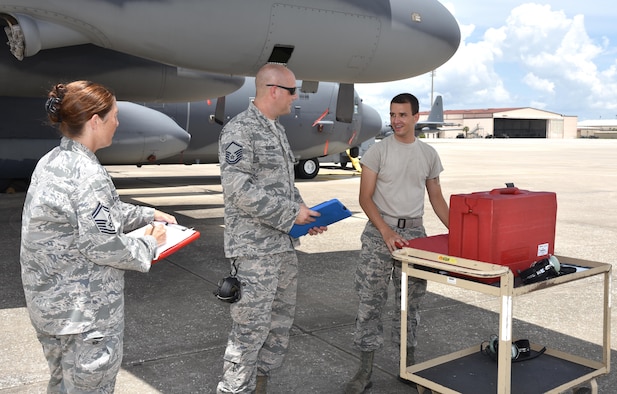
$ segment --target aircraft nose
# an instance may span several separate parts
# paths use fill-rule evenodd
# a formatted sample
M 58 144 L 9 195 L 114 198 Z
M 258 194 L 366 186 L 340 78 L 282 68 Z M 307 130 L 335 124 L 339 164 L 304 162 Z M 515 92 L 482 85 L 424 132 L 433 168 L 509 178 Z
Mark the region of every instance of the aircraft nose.
M 172 119 L 161 112 L 130 102 L 118 101 L 119 115 L 119 125 L 114 136 L 112 146 L 96 151 L 100 161 L 109 164 L 142 164 L 167 158 L 178 154 L 188 147 L 190 140 L 190 134 L 183 129 Z
M 459 26 L 453 15 L 440 3 L 436 0 L 390 0 L 390 24 L 381 26 L 382 31 L 380 41 L 389 44 L 378 46 L 370 69 L 376 74 L 371 77 L 376 77 L 380 70 L 385 74 L 384 70 L 389 70 L 388 76 L 390 80 L 409 78 L 409 64 L 413 64 L 413 68 L 417 75 L 433 70 L 448 61 L 458 49 L 461 37 Z
M 157 122 L 156 126 L 152 125 L 150 134 L 148 134 L 144 144 L 144 152 L 146 156 L 146 160 L 150 162 L 167 158 L 178 154 L 187 149 L 191 139 L 191 135 L 182 128 L 172 119 L 166 115 L 156 111 L 161 116 L 157 116 L 158 119 L 153 119 L 153 123 Z
M 377 111 L 372 107 L 366 104 L 362 104 L 362 123 L 360 128 L 359 139 L 362 142 L 374 137 L 381 131 L 383 123 L 381 117 Z

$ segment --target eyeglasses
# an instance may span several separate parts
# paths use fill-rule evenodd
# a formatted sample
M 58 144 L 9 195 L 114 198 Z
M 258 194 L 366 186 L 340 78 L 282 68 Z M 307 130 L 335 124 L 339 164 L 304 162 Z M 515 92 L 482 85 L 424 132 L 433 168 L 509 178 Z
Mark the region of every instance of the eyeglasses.
M 287 90 L 291 96 L 295 95 L 296 91 L 296 87 L 287 87 L 275 84 L 268 84 L 265 86 L 272 87 L 272 86 Z

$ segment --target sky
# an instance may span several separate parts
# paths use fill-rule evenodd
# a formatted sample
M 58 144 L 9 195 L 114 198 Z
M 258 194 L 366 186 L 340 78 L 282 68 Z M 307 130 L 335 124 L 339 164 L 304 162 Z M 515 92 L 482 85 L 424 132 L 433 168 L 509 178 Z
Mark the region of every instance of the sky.
M 385 122 L 389 122 L 389 102 L 397 93 L 408 92 L 418 96 L 421 111 L 430 111 L 431 91 L 431 78 L 433 86 L 433 96 L 442 95 L 444 110 L 495 108 L 530 107 L 569 116 L 578 116 L 579 121 L 594 119 L 617 119 L 617 8 L 612 0 L 560 0 L 529 2 L 510 0 L 444 0 L 440 2 L 455 16 L 461 31 L 461 43 L 453 57 L 435 70 L 433 77 L 428 73 L 405 80 L 374 84 L 356 84 L 356 89 L 365 103 L 377 109 Z

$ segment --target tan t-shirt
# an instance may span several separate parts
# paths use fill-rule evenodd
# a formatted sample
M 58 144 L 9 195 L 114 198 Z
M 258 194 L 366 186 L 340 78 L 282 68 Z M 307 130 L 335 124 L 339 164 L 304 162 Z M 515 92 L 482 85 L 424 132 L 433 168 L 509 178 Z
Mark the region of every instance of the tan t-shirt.
M 414 218 L 423 217 L 426 180 L 437 178 L 442 171 L 443 167 L 438 154 L 433 147 L 416 138 L 413 143 L 407 144 L 400 142 L 391 135 L 370 147 L 361 159 L 361 164 L 377 173 L 377 180 L 373 200 L 382 214 L 397 218 Z

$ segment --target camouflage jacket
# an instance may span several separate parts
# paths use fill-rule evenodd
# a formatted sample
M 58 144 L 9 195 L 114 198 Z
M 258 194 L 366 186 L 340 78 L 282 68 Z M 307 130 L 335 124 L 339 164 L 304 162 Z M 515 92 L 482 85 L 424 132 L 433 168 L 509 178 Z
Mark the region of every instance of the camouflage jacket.
M 32 323 L 37 330 L 52 335 L 72 334 L 94 330 L 116 330 L 123 325 L 124 313 L 124 270 L 148 271 L 156 248 L 156 240 L 151 236 L 136 238 L 125 236 L 123 232 L 145 224 L 154 218 L 154 209 L 121 202 L 112 181 L 93 153 L 84 146 L 68 138 L 62 138 L 61 144 L 41 158 L 33 174 L 23 208 L 20 258 L 23 284 L 27 305 Z
M 302 199 L 294 183 L 294 157 L 282 125 L 277 120 L 274 124 L 264 116 L 254 104 L 250 103 L 249 108 L 232 119 L 222 130 L 219 141 L 219 159 L 221 166 L 221 179 L 224 196 L 225 211 L 224 218 L 225 226 L 224 235 L 225 255 L 229 258 L 240 256 L 258 256 L 294 250 L 294 241 L 288 234 L 299 212 Z

